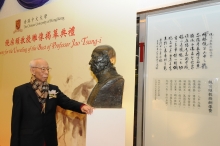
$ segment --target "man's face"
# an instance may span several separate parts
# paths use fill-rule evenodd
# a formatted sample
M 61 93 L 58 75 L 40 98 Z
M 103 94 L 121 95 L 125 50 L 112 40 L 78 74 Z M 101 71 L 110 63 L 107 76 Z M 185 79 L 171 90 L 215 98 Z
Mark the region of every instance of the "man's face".
M 96 74 L 102 71 L 103 69 L 104 71 L 104 69 L 107 64 L 106 58 L 107 60 L 107 58 L 99 52 L 98 52 L 94 50 L 91 56 L 91 59 L 89 63 L 91 69 L 94 74 Z
M 33 74 L 34 74 L 36 79 L 41 82 L 43 82 L 47 81 L 49 74 L 49 67 L 47 62 L 43 60 L 38 60 L 36 63 L 36 67 L 35 65 L 32 69 Z

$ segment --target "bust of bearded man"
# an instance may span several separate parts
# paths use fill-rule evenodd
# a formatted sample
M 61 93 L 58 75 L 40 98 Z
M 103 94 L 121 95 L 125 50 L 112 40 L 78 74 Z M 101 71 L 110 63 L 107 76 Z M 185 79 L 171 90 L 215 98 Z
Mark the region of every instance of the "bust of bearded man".
M 114 65 L 116 59 L 116 55 L 115 51 L 111 46 L 107 45 L 102 45 L 95 48 L 92 53 L 90 63 L 89 61 L 90 68 L 93 73 L 96 77 L 98 81 L 94 88 L 93 89 L 88 99 L 87 104 L 88 104 L 96 108 L 121 108 L 122 106 L 122 100 L 124 84 L 124 80 L 122 76 L 118 74 Z

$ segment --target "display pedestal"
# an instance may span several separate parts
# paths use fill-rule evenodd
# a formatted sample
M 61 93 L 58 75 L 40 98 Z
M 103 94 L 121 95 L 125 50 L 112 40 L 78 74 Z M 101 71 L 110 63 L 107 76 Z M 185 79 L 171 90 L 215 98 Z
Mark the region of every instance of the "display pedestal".
M 119 108 L 121 109 L 117 109 L 103 108 L 104 109 L 98 108 L 100 109 L 94 109 L 93 114 L 91 115 L 87 115 L 86 130 L 86 146 L 125 146 L 125 122 L 126 114 L 125 109 Z

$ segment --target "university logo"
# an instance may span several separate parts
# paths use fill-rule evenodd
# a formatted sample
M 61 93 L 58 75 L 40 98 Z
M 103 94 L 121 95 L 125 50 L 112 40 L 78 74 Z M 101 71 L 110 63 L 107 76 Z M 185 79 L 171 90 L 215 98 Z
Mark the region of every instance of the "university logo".
M 16 22 L 16 30 L 19 30 L 21 25 L 21 19 L 17 19 L 19 20 L 16 20 L 15 24 Z
M 22 32 L 22 29 L 20 28 L 21 26 L 21 19 L 19 19 L 15 21 L 15 29 L 14 33 L 18 32 Z

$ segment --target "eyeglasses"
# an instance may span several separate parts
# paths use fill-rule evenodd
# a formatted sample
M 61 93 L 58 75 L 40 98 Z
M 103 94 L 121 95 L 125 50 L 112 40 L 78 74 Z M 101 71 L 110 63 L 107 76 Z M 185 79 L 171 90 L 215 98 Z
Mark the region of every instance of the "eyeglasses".
M 41 69 L 42 72 L 45 72 L 47 69 L 48 73 L 52 68 L 40 67 L 33 67 L 31 68 L 36 68 Z

